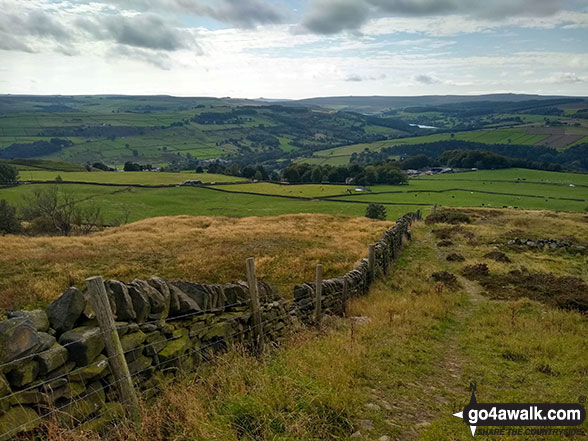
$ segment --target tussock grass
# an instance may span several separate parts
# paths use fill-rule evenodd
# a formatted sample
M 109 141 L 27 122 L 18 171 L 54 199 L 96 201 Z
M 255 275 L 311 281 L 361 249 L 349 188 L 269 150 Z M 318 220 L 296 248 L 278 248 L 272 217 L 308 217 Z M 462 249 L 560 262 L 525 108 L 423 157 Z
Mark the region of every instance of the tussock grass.
M 367 245 L 377 239 L 394 223 L 338 216 L 301 214 L 266 218 L 191 217 L 185 216 L 153 218 L 82 237 L 33 237 L 11 236 L 0 237 L 0 243 L 3 250 L 0 256 L 0 309 L 5 309 L 41 305 L 51 301 L 72 283 L 83 287 L 85 278 L 95 275 L 125 280 L 156 275 L 167 278 L 216 283 L 245 279 L 244 261 L 248 257 L 255 256 L 258 276 L 276 285 L 285 296 L 291 295 L 293 285 L 314 278 L 314 266 L 321 261 L 327 278 L 345 273 L 367 254 Z
M 258 361 L 238 349 L 218 358 L 213 365 L 202 366 L 199 373 L 169 384 L 160 397 L 145 405 L 142 425 L 139 429 L 123 424 L 101 438 L 111 440 L 325 440 L 378 439 L 383 436 L 401 440 L 453 441 L 471 439 L 468 427 L 452 415 L 469 403 L 469 382 L 477 382 L 479 402 L 573 402 L 588 389 L 588 340 L 588 322 L 584 314 L 561 310 L 526 299 L 500 301 L 488 299 L 478 285 L 463 278 L 457 286 L 439 286 L 430 278 L 434 272 L 447 271 L 457 275 L 463 266 L 484 261 L 483 257 L 500 241 L 504 233 L 514 228 L 514 220 L 530 216 L 529 228 L 541 228 L 538 234 L 557 235 L 562 225 L 573 227 L 578 237 L 585 235 L 582 217 L 556 214 L 552 226 L 536 223 L 532 213 L 481 210 L 470 214 L 474 221 L 463 228 L 475 235 L 476 243 L 462 234 L 454 235 L 455 243 L 449 250 L 437 248 L 432 226 L 417 224 L 412 229 L 414 240 L 407 246 L 387 277 L 374 284 L 368 296 L 350 302 L 346 318 L 331 318 L 319 329 L 308 329 L 293 335 L 279 349 L 273 349 Z M 547 256 L 542 263 L 544 270 L 564 271 L 559 259 L 567 259 L 572 271 L 580 270 L 583 256 L 552 255 L 548 252 L 508 252 L 514 263 L 508 264 L 487 260 L 490 273 L 506 272 L 515 265 L 528 265 L 539 256 Z M 99 439 L 96 434 L 65 434 L 55 430 L 48 438 L 66 441 Z M 446 253 L 458 251 L 466 257 L 466 262 L 446 262 Z M 492 440 L 502 441 L 513 438 L 496 436 Z M 553 436 L 540 439 L 551 440 L 561 439 Z

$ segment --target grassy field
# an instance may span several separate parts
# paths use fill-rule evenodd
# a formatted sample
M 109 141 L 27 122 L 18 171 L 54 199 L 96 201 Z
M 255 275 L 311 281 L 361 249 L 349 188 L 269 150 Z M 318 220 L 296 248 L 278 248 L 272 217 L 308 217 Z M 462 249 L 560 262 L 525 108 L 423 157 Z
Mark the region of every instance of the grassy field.
M 572 276 L 588 281 L 586 258 L 556 251 L 511 250 L 500 245 L 516 231 L 523 236 L 563 238 L 572 231 L 577 241 L 588 241 L 584 214 L 516 212 L 480 209 L 468 211 L 474 223 L 450 231 L 446 225 L 413 225 L 413 241 L 407 246 L 387 277 L 374 285 L 367 297 L 351 301 L 345 318 L 330 318 L 318 329 L 306 329 L 293 335 L 281 348 L 269 350 L 260 360 L 249 356 L 238 349 L 216 359 L 214 365 L 201 366 L 201 371 L 165 386 L 163 395 L 145 406 L 141 428 L 122 424 L 111 436 L 116 440 L 202 439 L 224 441 L 251 440 L 322 440 L 383 439 L 431 441 L 450 441 L 472 439 L 468 427 L 452 415 L 470 402 L 469 382 L 477 382 L 477 399 L 481 403 L 575 402 L 588 388 L 588 359 L 580 355 L 588 351 L 586 314 L 557 308 L 541 302 L 515 297 L 498 300 L 477 281 L 459 275 L 466 265 L 487 263 L 491 279 L 525 267 L 526 273 Z M 439 270 L 458 275 L 455 285 L 436 284 L 430 277 Z M 498 263 L 483 256 L 498 246 L 507 253 L 513 263 Z M 323 253 L 331 253 L 317 245 L 300 263 L 323 261 Z M 59 433 L 56 439 L 97 440 L 91 433 Z M 439 229 L 446 228 L 454 245 L 448 248 L 437 247 Z M 360 254 L 373 231 L 350 243 L 341 242 L 342 250 L 359 246 Z M 464 256 L 465 262 L 447 262 L 446 255 L 457 251 Z M 314 242 L 318 224 L 306 224 L 313 232 L 303 238 Z M 240 237 L 240 228 L 230 235 L 240 244 L 252 239 Z M 155 236 L 155 224 L 142 224 L 142 229 Z M 298 238 L 298 221 L 278 228 L 292 227 L 294 237 Z M 551 441 L 563 439 L 557 435 L 530 438 Z M 273 228 L 265 236 L 265 241 L 276 236 Z M 329 274 L 336 265 L 329 263 L 324 266 Z M 281 244 L 285 252 L 290 253 L 290 243 Z M 495 436 L 491 439 L 502 441 L 513 437 Z M 323 217 L 319 222 L 331 226 L 331 221 Z M 167 250 L 163 242 L 153 250 Z M 296 277 L 313 276 L 296 272 Z M 575 441 L 585 437 L 564 438 Z M 276 248 L 273 255 L 282 255 Z
M 333 276 L 351 269 L 367 251 L 367 244 L 377 239 L 393 223 L 342 216 L 316 215 L 300 215 L 265 218 L 192 217 L 186 216 L 153 218 L 82 237 L 38 237 L 8 236 L 0 237 L 3 251 L 0 256 L 0 310 L 45 304 L 58 296 L 67 286 L 70 277 L 81 287 L 86 277 L 99 274 L 107 278 L 117 278 L 130 281 L 135 278 L 146 278 L 154 274 L 164 277 L 214 283 L 245 279 L 245 258 L 256 256 L 258 276 L 278 286 L 282 292 L 290 292 L 295 283 L 311 278 L 318 259 L 330 266 L 325 276 Z
M 550 138 L 549 134 L 530 133 L 534 130 L 524 127 L 515 128 L 478 130 L 477 131 L 434 134 L 426 136 L 394 139 L 367 144 L 358 144 L 319 151 L 314 153 L 313 157 L 301 161 L 316 164 L 325 164 L 336 165 L 347 164 L 352 154 L 361 152 L 367 149 L 371 151 L 379 151 L 386 147 L 398 145 L 428 143 L 449 140 L 459 140 L 490 144 L 536 145 Z M 569 128 L 564 131 L 571 134 L 585 134 L 584 138 L 574 142 L 567 147 L 588 141 L 588 130 L 584 128 Z M 563 130 L 554 127 L 553 131 Z
M 21 181 L 50 181 L 55 180 L 58 175 L 65 181 L 69 181 L 95 183 L 119 184 L 124 185 L 128 184 L 161 185 L 182 184 L 188 180 L 200 180 L 207 183 L 214 182 L 238 182 L 245 179 L 236 177 L 218 174 L 199 173 L 189 172 L 174 173 L 158 172 L 105 172 L 101 171 L 83 172 L 65 172 L 43 171 L 20 171 L 19 176 Z
M 243 217 L 252 216 L 270 216 L 299 213 L 318 213 L 364 217 L 367 204 L 374 202 L 387 204 L 387 219 L 394 220 L 407 211 L 419 209 L 428 210 L 435 204 L 446 206 L 467 206 L 516 207 L 522 209 L 574 211 L 583 212 L 588 206 L 588 175 L 515 169 L 442 175 L 410 180 L 409 185 L 395 186 L 373 186 L 367 193 L 356 193 L 354 186 L 318 184 L 300 185 L 282 185 L 266 183 L 235 184 L 208 188 L 178 187 L 166 188 L 141 188 L 123 187 L 132 184 L 159 185 L 179 184 L 190 179 L 221 182 L 236 179 L 227 176 L 186 173 L 135 172 L 131 173 L 99 172 L 82 172 L 78 173 L 26 171 L 21 172 L 21 179 L 53 180 L 58 175 L 67 181 L 84 181 L 90 184 L 62 184 L 60 188 L 72 194 L 86 206 L 100 206 L 104 221 L 108 224 L 145 219 L 150 217 L 183 215 Z M 21 207 L 35 188 L 44 188 L 39 184 L 29 184 L 16 187 L 0 189 L 0 198 Z M 121 187 L 94 186 L 91 182 L 103 182 L 124 185 Z
M 369 192 L 357 193 L 354 186 L 318 184 L 298 185 L 281 185 L 265 183 L 240 184 L 227 187 L 232 191 L 251 192 L 278 195 L 319 198 L 337 196 L 337 200 L 389 203 L 417 204 L 457 206 L 490 206 L 497 207 L 510 206 L 525 209 L 549 209 L 567 211 L 583 211 L 588 205 L 588 174 L 560 173 L 521 169 L 507 169 L 454 174 L 440 175 L 424 178 L 410 179 L 409 185 L 393 186 L 372 186 Z

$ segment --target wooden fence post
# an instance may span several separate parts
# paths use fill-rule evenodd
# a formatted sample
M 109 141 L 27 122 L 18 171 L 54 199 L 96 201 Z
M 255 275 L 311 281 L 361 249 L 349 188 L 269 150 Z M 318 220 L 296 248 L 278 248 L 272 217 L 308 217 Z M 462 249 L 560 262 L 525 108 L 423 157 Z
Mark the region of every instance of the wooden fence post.
M 368 256 L 369 279 L 370 283 L 374 281 L 375 279 L 375 261 L 376 253 L 375 246 L 376 245 L 373 244 L 369 245 L 368 254 Z
M 99 326 L 102 331 L 106 350 L 109 358 L 108 362 L 111 368 L 121 401 L 129 418 L 136 422 L 140 419 L 140 413 L 138 399 L 133 384 L 117 330 L 115 324 L 114 318 L 105 288 L 103 279 L 101 276 L 86 278 L 87 288 L 89 293 L 92 306 L 96 315 Z
M 434 204 L 432 212 L 433 215 L 435 215 L 437 211 L 437 204 Z
M 348 280 L 347 276 L 343 276 L 343 284 L 342 303 L 343 301 L 342 307 L 342 311 L 344 316 L 345 316 L 347 311 L 346 306 L 350 299 L 349 292 Z
M 319 325 L 321 319 L 322 311 L 322 265 L 318 264 L 316 268 L 315 293 L 315 297 L 314 322 Z
M 246 262 L 246 270 L 251 302 L 253 325 L 254 348 L 256 355 L 262 355 L 264 348 L 264 343 L 262 323 L 258 287 L 255 267 L 254 258 L 248 258 Z

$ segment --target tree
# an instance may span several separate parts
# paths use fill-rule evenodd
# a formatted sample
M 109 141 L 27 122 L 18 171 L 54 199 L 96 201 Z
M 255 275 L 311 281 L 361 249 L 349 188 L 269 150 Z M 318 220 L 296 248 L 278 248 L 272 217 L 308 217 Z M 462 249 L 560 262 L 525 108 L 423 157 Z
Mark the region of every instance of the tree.
M 386 218 L 386 209 L 384 205 L 376 203 L 370 203 L 367 208 L 365 217 L 372 219 L 383 220 L 387 219 Z
M 130 172 L 141 171 L 142 168 L 141 167 L 139 164 L 131 162 L 132 161 L 127 161 L 124 165 L 124 171 L 126 172 Z
M 204 173 L 204 170 L 202 166 L 197 166 L 195 170 L 196 173 Z
M 8 164 L 0 163 L 0 185 L 16 185 L 18 181 L 18 172 L 16 168 Z
M 92 205 L 87 208 L 82 208 L 79 201 L 74 198 L 73 194 L 62 189 L 57 184 L 46 188 L 35 188 L 31 194 L 25 196 L 25 206 L 23 210 L 23 218 L 31 222 L 31 232 L 38 234 L 57 234 L 68 236 L 76 229 L 81 233 L 88 233 L 96 227 L 102 225 L 99 206 Z
M 0 200 L 0 234 L 4 235 L 7 234 L 15 234 L 21 232 L 21 225 L 19 220 L 16 214 L 16 209 L 12 206 L 8 204 L 6 200 Z

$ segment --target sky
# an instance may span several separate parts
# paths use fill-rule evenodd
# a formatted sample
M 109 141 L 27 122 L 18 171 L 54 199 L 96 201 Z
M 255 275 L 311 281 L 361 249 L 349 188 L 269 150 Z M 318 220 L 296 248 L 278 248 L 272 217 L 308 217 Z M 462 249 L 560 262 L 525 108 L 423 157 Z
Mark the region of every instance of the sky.
M 125 94 L 297 99 L 320 96 L 378 95 L 397 96 L 500 93 L 519 93 L 588 96 L 588 0 L 95 0 L 0 0 L 0 93 L 25 94 Z

